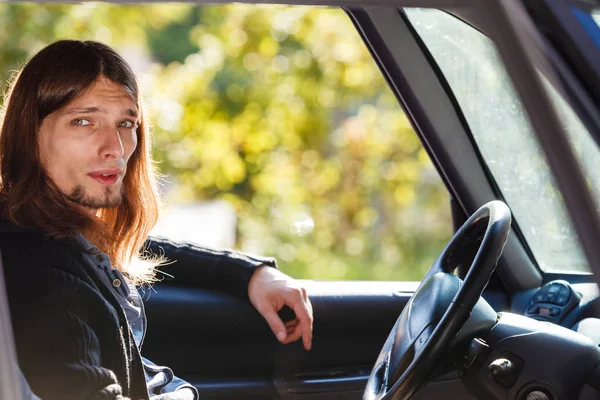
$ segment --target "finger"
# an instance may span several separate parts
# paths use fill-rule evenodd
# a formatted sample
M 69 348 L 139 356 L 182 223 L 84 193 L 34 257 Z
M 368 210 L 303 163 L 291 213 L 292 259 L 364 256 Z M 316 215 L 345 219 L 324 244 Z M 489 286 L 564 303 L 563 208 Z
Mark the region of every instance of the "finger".
M 310 316 L 311 320 L 313 319 L 313 309 L 312 304 L 309 298 L 308 293 L 305 288 L 300 288 L 304 304 Z
M 287 336 L 287 331 L 286 327 L 273 308 L 271 308 L 261 313 L 267 322 L 269 326 L 279 341 L 283 343 Z
M 313 309 L 312 304 L 308 296 L 308 294 L 306 290 L 304 290 L 303 293 L 304 296 L 303 296 L 308 309 L 310 312 L 311 319 L 314 319 L 313 314 Z
M 295 326 L 286 326 L 286 332 L 289 337 L 289 333 L 290 334 L 296 330 L 297 325 L 293 325 Z
M 290 320 L 284 323 L 286 327 L 294 326 L 294 327 L 299 324 L 299 320 L 296 318 L 292 319 L 294 320 Z
M 298 324 L 298 325 L 294 327 L 291 331 L 292 332 L 288 331 L 288 335 L 284 341 L 281 343 L 286 344 L 291 343 L 297 341 L 302 335 L 302 329 L 301 325 Z
M 310 350 L 312 343 L 312 326 L 313 322 L 312 313 L 310 302 L 306 303 L 304 300 L 305 296 L 300 296 L 291 306 L 295 313 L 297 318 L 300 322 L 301 333 L 305 350 Z M 304 289 L 302 289 L 303 293 L 304 295 Z
M 287 332 L 288 335 L 295 331 L 296 328 L 299 324 L 299 322 L 296 318 L 295 320 L 286 322 L 285 324 Z

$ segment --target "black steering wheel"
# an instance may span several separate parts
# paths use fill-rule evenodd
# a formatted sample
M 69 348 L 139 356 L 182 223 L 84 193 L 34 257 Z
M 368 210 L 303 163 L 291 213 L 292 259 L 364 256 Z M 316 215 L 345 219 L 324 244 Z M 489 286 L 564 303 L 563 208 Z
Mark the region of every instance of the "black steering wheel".
M 425 276 L 415 293 L 408 302 L 390 333 L 382 349 L 372 370 L 363 396 L 364 400 L 393 400 L 407 399 L 415 393 L 433 371 L 471 314 L 490 278 L 500 257 L 509 234 L 512 214 L 506 204 L 500 201 L 491 201 L 476 211 L 455 234 L 441 254 Z M 452 273 L 460 265 L 470 265 L 464 282 Z

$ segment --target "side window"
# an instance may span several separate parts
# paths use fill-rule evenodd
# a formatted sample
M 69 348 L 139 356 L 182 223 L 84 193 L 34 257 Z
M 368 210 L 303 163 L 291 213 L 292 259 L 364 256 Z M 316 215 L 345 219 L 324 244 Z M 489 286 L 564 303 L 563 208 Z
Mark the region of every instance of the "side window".
M 405 12 L 416 31 L 441 69 L 463 113 L 480 152 L 510 208 L 517 223 L 539 267 L 545 272 L 565 272 L 574 273 L 589 272 L 589 266 L 543 152 L 540 147 L 521 103 L 492 41 L 478 30 L 451 15 L 439 10 L 406 8 Z M 568 104 L 546 79 L 541 75 L 573 144 L 575 151 L 586 171 L 590 187 L 598 187 L 600 155 L 593 140 Z M 600 198 L 600 191 L 595 190 L 596 198 Z
M 417 137 L 353 25 L 340 8 L 239 5 L 201 7 L 179 4 L 160 4 L 133 6 L 97 4 L 75 5 L 20 5 L 0 5 L 0 24 L 7 33 L 0 54 L 5 74 L 53 39 L 68 37 L 97 40 L 116 47 L 136 69 L 153 124 L 155 157 L 163 177 L 164 211 L 152 233 L 211 246 L 232 248 L 277 257 L 283 271 L 297 278 L 319 279 L 419 280 L 452 234 L 448 194 Z M 19 20 L 31 21 L 31 27 L 20 25 Z

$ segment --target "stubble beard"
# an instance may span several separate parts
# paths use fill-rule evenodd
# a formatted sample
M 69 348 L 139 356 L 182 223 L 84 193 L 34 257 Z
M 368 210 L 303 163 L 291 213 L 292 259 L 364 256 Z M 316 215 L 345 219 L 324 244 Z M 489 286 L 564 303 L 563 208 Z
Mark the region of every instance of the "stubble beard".
M 112 208 L 117 207 L 121 204 L 123 195 L 123 189 L 122 185 L 117 189 L 116 193 L 107 186 L 104 190 L 103 196 L 99 197 L 93 197 L 88 195 L 84 186 L 82 185 L 77 185 L 67 197 L 72 202 L 85 208 L 95 210 L 103 208 Z

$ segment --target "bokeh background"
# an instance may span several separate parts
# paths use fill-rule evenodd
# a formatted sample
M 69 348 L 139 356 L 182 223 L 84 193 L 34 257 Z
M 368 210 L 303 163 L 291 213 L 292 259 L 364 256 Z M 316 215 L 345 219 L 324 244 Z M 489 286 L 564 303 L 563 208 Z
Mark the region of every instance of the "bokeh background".
M 37 50 L 58 39 L 96 40 L 112 46 L 129 61 L 138 75 L 154 131 L 154 154 L 163 178 L 164 215 L 155 234 L 188 233 L 193 237 L 182 237 L 208 245 L 229 247 L 277 257 L 281 269 L 294 277 L 311 279 L 420 280 L 452 234 L 448 194 L 407 119 L 349 18 L 341 9 L 315 7 L 256 5 L 195 6 L 182 4 L 114 5 L 92 3 L 80 5 L 0 4 L 0 73 L 5 83 Z

